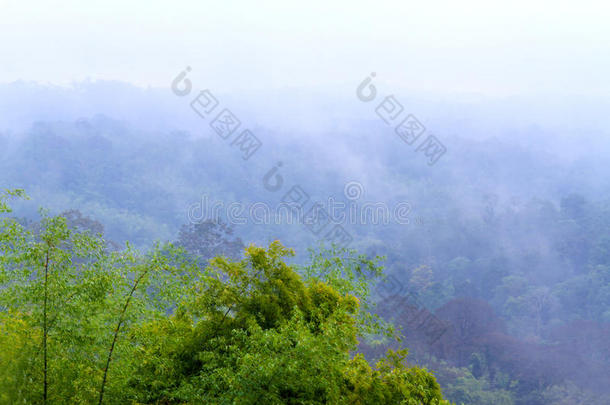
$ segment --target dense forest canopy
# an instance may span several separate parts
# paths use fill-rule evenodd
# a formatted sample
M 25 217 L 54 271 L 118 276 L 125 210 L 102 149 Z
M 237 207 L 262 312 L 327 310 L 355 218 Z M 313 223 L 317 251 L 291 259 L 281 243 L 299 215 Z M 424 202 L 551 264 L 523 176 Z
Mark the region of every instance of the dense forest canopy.
M 610 405 L 610 79 L 610 8 L 598 0 L 571 2 L 540 0 L 425 2 L 387 0 L 231 1 L 5 1 L 0 3 L 0 404 L 168 404 L 523 405 Z
M 387 283 L 372 285 L 371 302 L 378 305 L 362 310 L 394 324 L 402 342 L 362 334 L 357 345 L 371 366 L 389 350 L 409 349 L 408 363 L 432 369 L 446 399 L 463 404 L 538 404 L 607 403 L 605 380 L 610 373 L 610 187 L 604 158 L 593 155 L 562 157 L 535 146 L 498 139 L 477 140 L 455 137 L 444 140 L 453 149 L 433 168 L 414 153 L 397 148 L 392 138 L 380 143 L 375 137 L 387 136 L 374 126 L 355 128 L 332 139 L 345 158 L 334 162 L 328 149 L 317 149 L 279 139 L 273 131 L 259 130 L 258 136 L 275 145 L 246 162 L 218 137 L 179 132 L 154 133 L 102 116 L 66 122 L 39 122 L 25 131 L 0 136 L 2 183 L 6 188 L 25 187 L 31 200 L 11 200 L 12 218 L 37 239 L 44 228 L 36 212 L 40 206 L 51 209 L 46 218 L 64 217 L 66 229 L 102 234 L 107 252 L 124 252 L 126 240 L 144 255 L 136 260 L 153 260 L 148 256 L 165 250 L 154 241 L 173 242 L 195 260 L 190 264 L 204 273 L 209 260 L 219 256 L 241 260 L 244 245 L 267 246 L 276 239 L 296 250 L 297 255 L 286 259 L 290 266 L 306 266 L 308 247 L 317 246 L 320 239 L 306 224 L 282 215 L 279 221 L 257 222 L 248 208 L 263 202 L 274 214 L 283 194 L 268 191 L 264 177 L 275 168 L 285 181 L 285 190 L 297 184 L 311 194 L 311 200 L 342 202 L 361 219 L 343 224 L 353 239 L 349 245 L 371 258 L 382 254 Z M 187 311 L 178 318 L 156 319 L 176 306 L 171 304 L 138 320 L 139 339 L 170 339 L 173 343 L 147 340 L 148 350 L 182 344 L 174 340 L 198 331 Z M 179 374 L 174 352 L 145 353 L 164 365 L 152 363 L 129 389 L 148 391 L 153 383 L 160 391 L 138 401 L 157 401 L 165 395 L 179 400 L 203 393 L 179 386 L 193 383 L 174 373 L 161 383 L 150 380 L 159 366 Z M 376 202 L 391 207 L 407 203 L 406 222 L 373 223 L 363 212 Z M 296 333 L 303 326 L 286 314 L 289 325 L 273 333 Z M 230 203 L 242 204 L 244 222 L 227 215 Z M 217 218 L 202 209 L 214 202 L 224 204 Z M 339 373 L 344 376 L 349 367 L 366 367 L 354 356 Z M 12 322 L 25 322 L 21 310 L 11 313 Z M 15 340 L 26 326 L 10 325 Z M 129 291 L 117 289 L 108 280 L 119 301 Z M 103 346 L 109 336 L 100 334 L 100 341 L 86 343 Z M 171 331 L 163 322 L 174 322 L 172 328 L 196 328 Z M 357 199 L 346 187 L 357 184 Z M 94 381 L 101 368 L 89 370 Z M 326 390 L 344 389 L 338 385 L 319 388 Z M 404 363 L 395 359 L 392 364 L 400 369 Z M 344 345 L 343 356 L 354 348 Z M 320 382 L 310 381 L 311 390 Z
M 242 260 L 229 259 L 226 255 L 211 257 L 189 248 L 196 235 L 209 237 L 200 244 L 214 249 L 224 245 L 231 250 L 233 242 L 217 239 L 227 229 L 217 224 L 197 228 L 191 235 L 183 233 L 176 249 L 172 244 L 158 245 L 143 255 L 129 247 L 113 251 L 101 236 L 92 234 L 98 223 L 69 213 L 64 216 L 42 216 L 41 221 L 26 228 L 14 219 L 4 217 L 0 225 L 0 307 L 0 379 L 2 403 L 188 403 L 298 404 L 311 403 L 359 403 L 447 404 L 433 375 L 423 368 L 405 365 L 407 350 L 390 350 L 372 368 L 362 354 L 352 355 L 359 339 L 368 334 L 397 338 L 392 326 L 370 312 L 369 282 L 383 275 L 377 259 L 371 260 L 350 250 L 320 250 L 300 273 L 284 260 L 295 253 L 275 241 L 266 248 L 249 245 Z M 0 200 L 0 213 L 11 213 L 7 197 L 27 197 L 22 190 L 8 190 Z

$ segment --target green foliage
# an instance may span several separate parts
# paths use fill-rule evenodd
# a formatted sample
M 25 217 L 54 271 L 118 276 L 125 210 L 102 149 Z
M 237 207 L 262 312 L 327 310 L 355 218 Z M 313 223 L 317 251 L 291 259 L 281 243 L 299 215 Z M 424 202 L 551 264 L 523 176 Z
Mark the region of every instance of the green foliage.
M 120 253 L 107 251 L 105 241 L 97 236 L 70 230 L 64 216 L 50 217 L 43 212 L 39 230 L 34 233 L 25 229 L 15 219 L 5 218 L 0 222 L 0 305 L 3 309 L 1 327 L 4 331 L 0 362 L 1 384 L 8 386 L 2 395 L 9 403 L 62 403 L 69 399 L 72 403 L 94 403 L 99 394 L 104 374 L 109 374 L 108 384 L 111 398 L 113 389 L 120 393 L 120 377 L 129 374 L 131 345 L 125 338 L 128 331 L 141 322 L 161 317 L 184 298 L 187 285 L 191 284 L 198 273 L 171 247 L 156 247 L 146 255 L 141 255 L 128 247 Z M 110 362 L 113 352 L 121 354 Z M 5 204 L 3 212 L 11 212 Z
M 443 361 L 434 361 L 435 374 L 443 386 L 444 395 L 452 401 L 459 405 L 513 405 L 519 403 L 512 392 L 515 388 L 515 381 L 510 380 L 507 375 L 500 373 L 496 373 L 492 376 L 489 372 L 483 356 L 479 354 L 474 354 L 471 358 L 471 364 L 470 368 L 453 366 Z
M 267 249 L 251 246 L 246 249 L 245 259 L 237 262 L 218 257 L 211 262 L 210 271 L 214 276 L 195 287 L 194 300 L 174 316 L 145 325 L 141 331 L 136 363 L 141 365 L 130 380 L 131 394 L 137 403 L 157 403 L 322 404 L 326 403 L 347 404 L 443 404 L 439 386 L 431 374 L 424 370 L 404 365 L 406 352 L 390 353 L 373 370 L 360 354 L 350 360 L 350 353 L 356 349 L 359 335 L 370 328 L 361 322 L 362 303 L 366 301 L 368 289 L 358 278 L 363 266 L 378 274 L 376 264 L 361 257 L 334 257 L 323 259 L 329 251 L 316 255 L 303 278 L 283 260 L 294 252 L 273 241 Z M 361 297 L 350 294 L 353 290 L 362 293 Z M 340 271 L 347 279 L 338 277 Z
M 406 367 L 407 350 L 394 351 L 389 350 L 386 356 L 379 361 L 374 369 L 369 366 L 362 355 L 357 355 L 350 363 L 347 370 L 348 384 L 350 390 L 348 404 L 398 404 L 413 405 L 428 404 L 432 405 L 449 404 L 449 402 L 443 400 L 440 388 L 433 375 L 424 369 L 416 367 Z
M 359 340 L 366 333 L 389 333 L 389 326 L 367 313 L 371 306 L 368 277 L 382 277 L 379 259 L 371 260 L 352 251 L 326 250 L 312 256 L 312 263 L 300 274 L 285 261 L 295 253 L 275 241 L 266 248 L 249 246 L 240 262 L 222 256 L 214 258 L 204 271 L 198 261 L 170 245 L 155 245 L 148 253 L 140 253 L 128 245 L 121 251 L 110 250 L 100 234 L 92 235 L 88 226 L 70 227 L 65 216 L 52 217 L 43 212 L 40 225 L 30 231 L 11 218 L 2 218 L 0 229 L 0 403 L 76 403 L 118 403 L 355 404 L 446 404 L 434 376 L 424 369 L 406 366 L 406 351 L 391 352 L 372 368 L 361 355 L 353 355 Z M 6 198 L 25 196 L 21 191 L 10 191 L 0 198 L 2 213 L 11 213 Z M 83 225 L 83 218 L 72 215 Z
M 10 198 L 17 198 L 30 199 L 25 193 L 24 189 L 8 189 L 3 191 L 0 195 L 0 213 L 8 213 L 12 212 L 11 207 L 7 204 L 6 200 Z
M 319 281 L 327 284 L 341 293 L 353 295 L 357 299 L 361 309 L 358 314 L 357 321 L 361 335 L 367 335 L 368 338 L 373 339 L 378 335 L 382 335 L 386 337 L 398 337 L 394 327 L 372 312 L 375 305 L 371 298 L 371 287 L 380 279 L 384 279 L 383 267 L 379 264 L 384 258 L 379 256 L 369 260 L 365 255 L 359 254 L 353 249 L 340 248 L 333 246 L 328 248 L 321 245 L 317 251 L 310 250 L 310 264 L 299 269 L 306 279 L 312 281 Z

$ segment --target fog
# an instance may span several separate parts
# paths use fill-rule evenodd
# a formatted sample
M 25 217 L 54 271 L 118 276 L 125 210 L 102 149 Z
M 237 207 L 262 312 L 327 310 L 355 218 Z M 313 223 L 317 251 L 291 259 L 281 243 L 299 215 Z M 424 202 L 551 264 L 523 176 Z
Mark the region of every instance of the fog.
M 223 220 L 245 244 L 265 245 L 276 239 L 296 250 L 295 264 L 305 263 L 308 249 L 327 239 L 303 219 L 314 202 L 319 202 L 326 212 L 342 206 L 328 217 L 346 233 L 338 242 L 369 256 L 384 255 L 389 284 L 373 289 L 378 313 L 402 331 L 411 362 L 433 370 L 447 399 L 463 404 L 610 404 L 610 165 L 610 95 L 609 10 L 593 2 L 519 2 L 502 5 L 485 2 L 315 2 L 297 6 L 279 2 L 179 2 L 171 6 L 158 2 L 39 2 L 35 6 L 6 0 L 0 7 L 0 54 L 0 188 L 24 188 L 31 200 L 15 202 L 13 215 L 23 224 L 36 223 L 40 206 L 55 215 L 74 209 L 103 226 L 105 238 L 120 247 L 127 241 L 146 251 L 157 241 L 180 241 L 180 230 L 204 220 Z M 421 307 L 449 326 L 432 342 L 426 331 L 404 319 L 398 297 L 414 292 Z M 280 207 L 296 186 L 308 196 L 305 211 L 287 215 Z M 240 123 L 234 133 L 214 124 L 227 108 Z M 372 360 L 384 351 L 364 339 L 359 348 Z M 399 125 L 415 122 L 420 126 L 411 133 Z M 220 216 L 212 218 L 208 209 L 216 204 Z M 258 144 L 243 135 L 247 128 Z

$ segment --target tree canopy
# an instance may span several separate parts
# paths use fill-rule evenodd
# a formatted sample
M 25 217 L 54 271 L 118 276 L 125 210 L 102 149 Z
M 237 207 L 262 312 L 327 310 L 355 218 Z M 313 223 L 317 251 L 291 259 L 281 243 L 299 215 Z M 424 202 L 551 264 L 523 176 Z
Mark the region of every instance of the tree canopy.
M 369 282 L 383 276 L 378 258 L 371 260 L 350 250 L 334 249 L 313 251 L 310 265 L 298 268 L 288 262 L 294 252 L 275 240 L 266 247 L 248 245 L 241 260 L 217 255 L 203 268 L 196 255 L 168 244 L 159 244 L 144 253 L 127 246 L 111 250 L 101 234 L 93 234 L 99 227 L 69 226 L 69 218 L 42 213 L 39 226 L 29 229 L 10 216 L 9 198 L 26 196 L 21 190 L 5 192 L 0 199 L 0 294 L 0 403 L 91 403 L 192 404 L 196 403 L 275 404 L 447 404 L 432 372 L 406 363 L 407 349 L 391 350 L 373 366 L 355 349 L 367 333 L 394 337 L 392 327 L 370 313 Z

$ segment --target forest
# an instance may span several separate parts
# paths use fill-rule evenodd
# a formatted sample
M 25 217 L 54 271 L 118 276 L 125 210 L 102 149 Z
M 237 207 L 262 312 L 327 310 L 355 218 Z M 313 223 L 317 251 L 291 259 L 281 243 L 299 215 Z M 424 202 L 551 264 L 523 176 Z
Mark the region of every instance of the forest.
M 538 0 L 484 1 L 310 0 L 306 1 L 2 0 L 0 8 L 0 405 L 610 405 L 610 13 L 610 7 L 598 0 L 560 1 Z
M 100 115 L 71 121 L 40 121 L 22 131 L 0 135 L 2 196 L 0 234 L 0 340 L 0 403 L 123 403 L 289 403 L 531 405 L 610 403 L 607 381 L 610 374 L 610 206 L 607 161 L 603 153 L 564 156 L 550 152 L 545 142 L 524 145 L 523 139 L 446 137 L 451 151 L 433 168 L 411 151 L 399 150 L 390 140 L 381 143 L 365 134 L 380 131 L 374 122 L 361 123 L 329 140 L 324 137 L 290 142 L 261 128 L 256 135 L 275 145 L 247 162 L 217 136 L 202 137 L 180 131 L 154 132 L 138 129 L 132 124 Z M 350 240 L 340 246 L 315 234 L 298 216 L 269 222 L 255 221 L 247 209 L 241 222 L 224 211 L 213 217 L 193 213 L 208 201 L 275 206 L 291 185 L 300 185 L 314 200 L 327 202 L 330 197 L 362 215 L 367 204 L 407 205 L 409 214 L 403 222 L 345 221 Z M 264 178 L 272 169 L 286 181 L 282 193 L 270 192 Z M 347 184 L 360 186 L 357 197 L 347 192 Z
M 240 253 L 239 240 L 226 240 L 223 227 L 208 221 L 183 232 L 176 244 L 158 245 L 141 255 L 127 244 L 125 249 L 115 250 L 101 237 L 100 224 L 73 211 L 52 217 L 43 214 L 41 220 L 25 227 L 14 219 L 3 219 L 0 230 L 2 309 L 0 347 L 2 403 L 190 403 L 363 403 L 447 404 L 432 373 L 422 368 L 406 365 L 407 350 L 389 350 L 372 368 L 362 354 L 351 355 L 363 335 L 382 335 L 395 340 L 398 336 L 392 327 L 370 312 L 370 281 L 383 275 L 377 261 L 347 250 L 322 250 L 311 255 L 311 262 L 298 271 L 284 261 L 295 253 L 275 240 L 267 248 L 251 245 L 245 249 L 242 261 L 228 258 L 233 253 Z M 5 200 L 12 197 L 28 198 L 22 190 L 7 190 L 0 201 L 0 213 L 12 213 Z

